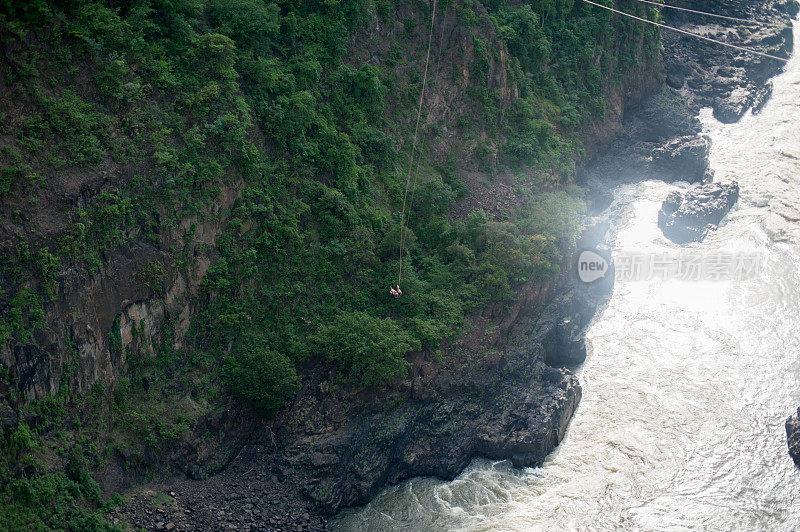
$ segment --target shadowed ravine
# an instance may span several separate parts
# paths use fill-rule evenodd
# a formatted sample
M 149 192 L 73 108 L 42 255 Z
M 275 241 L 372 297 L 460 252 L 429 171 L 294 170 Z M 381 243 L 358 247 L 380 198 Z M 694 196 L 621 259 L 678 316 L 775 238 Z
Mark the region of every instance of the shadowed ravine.
M 721 227 L 701 243 L 688 246 L 695 253 L 758 254 L 762 259 L 759 275 L 736 281 L 618 281 L 608 306 L 599 312 L 588 334 L 590 355 L 579 374 L 584 396 L 562 444 L 539 469 L 514 470 L 508 463 L 477 460 L 453 482 L 416 478 L 385 491 L 366 507 L 345 511 L 338 523 L 339 530 L 428 529 L 504 530 L 617 527 L 640 529 L 687 528 L 789 530 L 800 528 L 800 475 L 786 451 L 784 420 L 800 403 L 800 315 L 800 272 L 800 62 L 796 53 L 783 74 L 774 79 L 774 96 L 759 115 L 747 114 L 738 124 L 720 125 L 705 108 L 700 116 L 713 144 L 710 160 L 718 181 L 738 179 L 742 196 Z M 619 187 L 614 195 L 612 236 L 616 255 L 633 252 L 658 254 L 678 250 L 656 227 L 657 210 L 668 193 L 682 187 L 653 180 Z

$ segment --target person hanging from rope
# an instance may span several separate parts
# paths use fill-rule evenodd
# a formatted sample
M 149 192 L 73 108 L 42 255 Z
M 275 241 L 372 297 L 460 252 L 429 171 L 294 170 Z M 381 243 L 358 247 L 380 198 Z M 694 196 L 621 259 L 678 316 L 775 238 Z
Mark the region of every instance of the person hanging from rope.
M 403 257 L 403 252 L 405 237 L 405 225 L 407 221 L 406 212 L 409 189 L 416 177 L 413 171 L 415 154 L 422 110 L 427 82 L 430 61 L 431 47 L 434 31 L 437 3 L 438 0 L 433 0 L 433 5 L 431 13 L 430 25 L 422 84 L 422 88 L 419 99 L 408 171 L 404 193 L 400 219 L 400 241 L 399 250 L 398 281 L 396 287 L 389 289 L 389 294 L 398 299 L 402 294 L 400 287 L 400 283 L 402 279 Z M 413 203 L 413 189 L 411 197 Z

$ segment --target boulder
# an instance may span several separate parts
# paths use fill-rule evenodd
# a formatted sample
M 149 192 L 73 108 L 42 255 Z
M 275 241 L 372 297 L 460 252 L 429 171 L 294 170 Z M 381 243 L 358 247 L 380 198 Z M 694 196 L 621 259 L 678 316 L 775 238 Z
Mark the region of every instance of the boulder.
M 679 73 L 673 73 L 666 74 L 666 84 L 670 87 L 674 89 L 681 89 L 685 82 L 685 77 Z
M 728 124 L 738 122 L 754 102 L 754 98 L 752 93 L 744 88 L 738 88 L 726 97 L 718 97 L 714 99 L 713 106 L 713 114 L 716 119 L 723 123 Z
M 578 274 L 580 252 L 576 251 L 570 287 L 557 297 L 543 310 L 539 320 L 539 326 L 545 332 L 541 340 L 545 363 L 552 367 L 562 367 L 573 368 L 583 363 L 588 355 L 585 334 L 596 311 L 613 291 L 615 273 L 615 269 L 611 256 L 611 250 L 604 241 L 609 228 L 608 220 L 600 219 L 594 223 L 587 224 L 578 243 L 578 250 L 590 251 L 602 257 L 608 263 L 608 268 L 604 275 L 592 282 L 582 282 Z
M 787 437 L 787 441 L 789 453 L 796 465 L 800 467 L 800 407 L 796 414 L 789 417 L 786 421 L 785 426 Z
M 670 193 L 664 201 L 658 216 L 658 225 L 666 237 L 676 243 L 681 244 L 702 240 L 708 232 L 716 228 L 738 199 L 739 193 L 739 186 L 735 181 L 727 184 L 713 183 L 694 187 L 685 193 L 675 191 Z
M 630 138 L 625 141 L 662 143 L 668 140 L 687 135 L 698 134 L 702 132 L 702 125 L 696 115 L 696 110 L 689 107 L 684 97 L 680 92 L 668 88 L 664 88 L 645 99 L 640 107 L 631 113 L 626 119 L 626 124 Z M 673 80 L 673 84 L 678 84 L 679 80 Z
M 651 155 L 653 161 L 663 172 L 662 177 L 668 181 L 680 180 L 694 182 L 702 180 L 709 166 L 710 140 L 706 137 L 690 135 L 680 137 L 669 141 L 661 146 L 654 149 Z

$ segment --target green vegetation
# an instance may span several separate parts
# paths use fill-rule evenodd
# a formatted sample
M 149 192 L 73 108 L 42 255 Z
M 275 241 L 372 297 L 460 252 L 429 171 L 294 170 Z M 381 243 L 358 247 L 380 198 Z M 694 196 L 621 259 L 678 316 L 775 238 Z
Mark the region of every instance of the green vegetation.
M 103 518 L 104 514 L 122 502 L 120 495 L 115 495 L 108 499 L 103 499 L 98 483 L 91 477 L 90 470 L 97 467 L 98 450 L 91 430 L 79 431 L 82 416 L 78 414 L 71 422 L 67 422 L 67 408 L 75 409 L 77 396 L 70 397 L 65 391 L 65 380 L 58 393 L 30 403 L 20 410 L 20 419 L 14 428 L 0 433 L 0 527 L 4 530 L 40 530 L 51 529 L 74 530 L 115 530 Z M 63 462 L 64 468 L 50 469 L 44 463 L 55 458 Z
M 318 343 L 320 349 L 328 359 L 337 363 L 340 367 L 347 368 L 347 378 L 354 383 L 369 386 L 385 383 L 405 370 L 407 365 L 404 355 L 414 347 L 419 348 L 419 344 L 413 344 L 416 338 L 402 329 L 391 319 L 379 319 L 362 312 L 351 312 L 343 311 L 331 323 L 321 327 Z
M 162 262 L 155 260 L 150 261 L 137 272 L 136 279 L 141 283 L 157 294 L 161 294 L 164 289 L 163 285 L 165 274 L 165 268 Z
M 203 380 L 202 370 L 193 365 L 182 377 L 192 384 L 192 400 L 169 377 L 171 361 L 163 353 L 156 357 L 137 361 L 131 360 L 131 378 L 121 378 L 110 385 L 98 380 L 88 392 L 76 393 L 69 390 L 68 382 L 74 370 L 67 370 L 57 393 L 17 406 L 18 421 L 5 430 L 0 426 L 0 530 L 60 529 L 80 531 L 87 530 L 116 530 L 104 518 L 105 514 L 123 502 L 119 494 L 104 498 L 90 472 L 106 470 L 112 460 L 121 460 L 126 469 L 140 468 L 145 449 L 166 450 L 182 440 L 200 415 L 217 407 L 213 404 L 218 395 L 213 384 Z M 0 388 L 13 383 L 0 364 Z M 151 385 L 158 377 L 165 380 L 165 386 Z
M 510 71 L 520 87 L 520 95 L 508 125 L 506 150 L 511 157 L 521 162 L 550 161 L 562 176 L 572 173 L 575 155 L 582 152 L 575 134 L 583 123 L 603 117 L 605 110 L 605 99 L 609 88 L 657 57 L 660 49 L 660 35 L 657 27 L 617 17 L 608 11 L 572 0 L 536 0 L 511 7 L 500 1 L 486 2 L 494 8 L 491 17 L 512 58 Z M 615 4 L 617 8 L 654 20 L 659 19 L 659 12 L 654 8 L 622 2 Z
M 299 379 L 291 362 L 286 356 L 269 348 L 268 343 L 262 338 L 254 336 L 247 336 L 240 339 L 225 361 L 223 369 L 223 381 L 226 387 L 267 417 L 271 416 L 288 399 L 294 396 L 299 388 Z
M 0 527 L 102 528 L 102 501 L 82 457 L 104 460 L 116 451 L 172 445 L 191 431 L 192 423 L 230 393 L 268 418 L 296 394 L 308 369 L 321 364 L 338 368 L 338 383 L 376 388 L 405 375 L 409 350 L 432 350 L 457 337 L 470 314 L 490 303 L 511 301 L 520 284 L 556 273 L 577 236 L 583 203 L 580 190 L 572 185 L 575 161 L 581 157 L 580 126 L 603 117 L 605 97 L 627 77 L 644 74 L 658 56 L 658 32 L 573 0 L 484 1 L 488 18 L 473 0 L 441 1 L 469 32 L 473 54 L 463 98 L 468 110 L 446 125 L 464 141 L 443 158 L 441 123 L 424 125 L 419 150 L 422 160 L 405 229 L 399 224 L 421 74 L 430 5 L 415 1 L 389 43 L 386 57 L 356 62 L 354 52 L 375 16 L 395 25 L 400 2 L 360 0 L 172 0 L 27 2 L 0 0 L 0 41 L 7 56 L 0 74 L 0 215 L 13 241 L 0 260 L 0 347 L 35 345 L 35 332 L 45 328 L 45 308 L 63 295 L 61 273 L 69 269 L 91 276 L 103 270 L 110 252 L 131 241 L 152 244 L 170 256 L 146 262 L 131 278 L 151 296 L 164 295 L 172 270 L 187 277 L 197 252 L 214 259 L 201 284 L 184 350 L 173 350 L 171 325 L 157 344 L 134 326 L 135 349 L 122 344 L 119 316 L 104 334 L 114 355 L 124 356 L 130 373 L 108 389 L 96 388 L 86 399 L 65 395 L 25 405 L 10 393 L 6 400 L 20 415 L 20 425 L 0 433 Z M 451 209 L 471 192 L 459 176 L 469 156 L 492 174 L 517 175 L 518 209 L 500 216 L 479 210 L 453 217 Z M 58 423 L 34 422 L 33 409 L 87 408 L 101 426 L 70 426 L 68 446 L 54 436 Z M 461 69 L 445 61 L 431 78 L 429 91 L 455 90 Z M 402 299 L 388 298 L 387 288 L 396 282 L 401 229 L 407 233 Z M 500 46 L 507 52 L 506 75 L 519 97 L 506 98 L 495 82 Z M 213 245 L 194 241 L 198 224 L 216 225 L 220 232 Z M 61 447 L 63 468 L 25 463 Z M 658 17 L 655 10 L 631 0 L 617 3 L 640 16 Z M 98 436 L 104 448 L 87 449 L 87 434 Z

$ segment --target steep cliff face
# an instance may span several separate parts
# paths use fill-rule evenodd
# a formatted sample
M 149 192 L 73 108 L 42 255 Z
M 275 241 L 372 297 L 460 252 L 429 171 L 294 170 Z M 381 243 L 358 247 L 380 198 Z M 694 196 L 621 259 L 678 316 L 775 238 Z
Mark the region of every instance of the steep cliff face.
M 29 31 L 24 38 L 13 34 L 5 17 L 3 45 L 8 71 L 2 82 L 0 115 L 4 120 L 2 142 L 4 189 L 0 196 L 0 246 L 4 259 L 0 363 L 8 370 L 18 398 L 30 400 L 57 393 L 63 384 L 73 392 L 87 392 L 97 380 L 109 384 L 126 373 L 126 351 L 153 357 L 168 335 L 173 348 L 179 348 L 189 325 L 193 299 L 197 299 L 199 285 L 216 254 L 212 248 L 239 193 L 237 180 L 223 183 L 215 197 L 195 214 L 174 218 L 166 205 L 153 205 L 151 196 L 130 197 L 121 192 L 127 188 L 145 188 L 140 176 L 158 172 L 144 153 L 124 153 L 126 144 L 136 145 L 129 123 L 131 109 L 114 101 L 111 111 L 102 97 L 100 65 L 83 55 L 71 60 L 72 46 L 65 44 L 67 52 L 55 50 L 47 39 L 60 39 L 62 29 Z M 59 61 L 52 56 L 66 52 L 69 68 L 56 83 Z M 150 215 L 149 225 L 165 224 L 151 233 L 132 220 Z M 52 75 L 50 87 L 40 87 L 35 80 Z M 175 248 L 189 267 L 177 268 Z M 19 73 L 24 67 L 33 69 L 31 76 Z M 129 152 L 148 149 L 140 145 Z
M 78 268 L 70 268 L 59 275 L 57 297 L 46 307 L 43 320 L 47 325 L 34 332 L 34 344 L 9 344 L 0 353 L 0 363 L 11 369 L 19 394 L 29 399 L 36 399 L 58 392 L 66 373 L 67 385 L 74 392 L 87 392 L 97 380 L 109 383 L 126 373 L 125 351 L 152 357 L 165 338 L 161 335 L 166 327 L 170 329 L 172 348 L 179 349 L 189 325 L 192 299 L 197 297 L 200 284 L 211 260 L 207 253 L 199 250 L 204 246 L 213 246 L 217 235 L 221 232 L 222 222 L 217 221 L 198 224 L 190 218 L 181 223 L 195 225 L 193 246 L 186 250 L 195 264 L 192 272 L 178 272 L 167 250 L 168 245 L 134 239 L 104 254 L 102 266 L 92 274 Z M 230 192 L 227 199 L 223 197 L 214 208 L 224 212 L 230 208 L 235 192 Z M 142 277 L 155 267 L 158 276 L 150 284 Z
M 400 215 L 433 5 L 381 2 L 344 5 L 242 2 L 145 6 L 66 2 L 63 8 L 9 3 L 0 14 L 7 67 L 1 85 L 0 247 L 4 256 L 0 302 L 0 356 L 4 451 L 0 465 L 14 483 L 0 485 L 9 509 L 2 518 L 58 526 L 36 507 L 55 505 L 33 479 L 54 471 L 65 485 L 82 482 L 86 501 L 101 504 L 88 467 L 106 494 L 141 480 L 158 468 L 197 479 L 219 472 L 249 443 L 269 455 L 261 478 L 281 477 L 280 498 L 328 513 L 368 498 L 387 483 L 418 474 L 455 475 L 474 456 L 508 457 L 520 465 L 536 465 L 557 444 L 581 395 L 575 376 L 545 366 L 545 350 L 580 306 L 577 336 L 602 295 L 578 296 L 569 283 L 570 252 L 579 236 L 582 201 L 572 188 L 575 163 L 599 151 L 621 127 L 623 114 L 660 84 L 658 32 L 639 29 L 620 37 L 621 21 L 573 3 L 441 2 L 434 20 L 410 218 L 401 230 Z M 399 231 L 410 235 L 404 298 L 386 301 L 385 286 L 395 275 Z M 368 338 L 369 349 L 353 354 L 339 347 L 351 326 Z M 75 468 L 57 459 L 24 465 L 62 451 L 74 454 Z M 37 442 L 17 446 L 31 430 Z
M 148 235 L 131 220 L 139 206 L 135 197 L 108 206 L 109 212 L 89 213 L 90 221 L 83 220 L 101 190 L 122 191 L 141 175 L 159 171 L 143 152 L 134 161 L 120 156 L 121 143 L 134 143 L 135 132 L 125 129 L 127 106 L 108 113 L 108 101 L 99 97 L 102 59 L 80 57 L 61 83 L 73 87 L 65 98 L 57 87 L 44 89 L 48 94 L 31 96 L 32 84 L 10 76 L 0 82 L 5 96 L 2 105 L 5 175 L 19 174 L 0 197 L 4 222 L 0 227 L 0 242 L 9 267 L 4 273 L 7 286 L 16 288 L 21 273 L 26 288 L 45 293 L 44 282 L 52 283 L 54 296 L 37 298 L 43 318 L 26 316 L 33 304 L 16 309 L 5 300 L 7 313 L 21 312 L 21 323 L 6 322 L 9 337 L 0 348 L 0 362 L 9 370 L 21 397 L 36 399 L 57 392 L 65 373 L 71 390 L 84 393 L 98 378 L 109 383 L 125 372 L 125 350 L 153 356 L 162 341 L 162 330 L 168 328 L 174 349 L 180 347 L 191 316 L 191 300 L 197 298 L 199 285 L 217 255 L 213 249 L 244 183 L 235 179 L 219 184 L 221 190 L 194 215 L 175 216 L 166 205 L 146 205 L 154 210 L 150 223 L 167 225 Z M 421 135 L 430 139 L 427 155 L 431 160 L 453 158 L 452 151 L 469 160 L 479 139 L 465 140 L 457 122 L 468 123 L 473 136 L 488 139 L 486 129 L 471 122 L 481 115 L 467 92 L 478 84 L 498 95 L 499 106 L 509 106 L 519 97 L 517 84 L 508 79 L 507 54 L 481 3 L 475 6 L 476 25 L 494 52 L 487 55 L 481 82 L 475 83 L 475 29 L 462 23 L 463 13 L 446 1 L 436 24 L 435 59 L 424 105 L 426 110 Z M 371 18 L 367 30 L 353 34 L 345 60 L 355 68 L 371 63 L 397 63 L 398 52 L 405 57 L 392 71 L 400 83 L 419 82 L 428 12 L 400 3 L 391 19 Z M 12 69 L 22 69 L 25 60 L 37 71 L 33 79 L 53 75 L 59 64 L 47 56 L 55 53 L 47 42 L 47 28 L 30 32 L 22 39 L 7 34 L 3 44 Z M 75 228 L 117 222 L 116 234 L 90 258 L 67 252 L 56 256 L 60 267 L 48 272 L 51 278 L 44 281 L 44 266 L 38 263 L 37 247 L 48 252 L 66 246 L 64 240 L 82 238 Z M 30 123 L 42 119 L 37 110 L 48 119 L 50 113 L 64 113 L 73 123 L 60 130 L 42 132 L 38 143 L 53 142 L 53 153 L 73 155 L 79 164 L 60 170 L 63 163 L 44 158 L 38 149 L 19 152 L 19 139 L 31 134 Z M 401 89 L 387 93 L 386 107 L 395 115 L 397 134 L 405 134 L 413 122 L 414 100 Z M 100 143 L 94 166 L 83 160 L 78 148 L 64 143 L 71 127 L 88 136 L 90 126 L 107 127 L 109 131 L 82 139 L 89 144 Z M 175 269 L 175 249 L 185 256 L 179 257 L 191 271 Z M 106 111 L 90 117 L 74 116 L 95 106 Z M 148 286 L 147 267 L 157 263 L 157 277 Z M 121 332 L 121 348 L 108 340 Z M 33 252 L 25 260 L 20 246 Z M 33 334 L 20 337 L 15 329 Z M 126 220 L 105 220 L 116 216 Z

